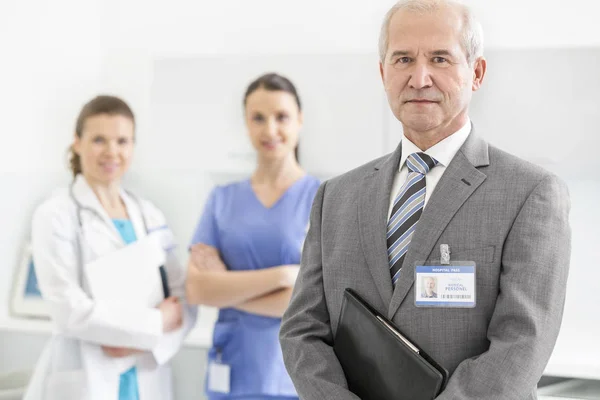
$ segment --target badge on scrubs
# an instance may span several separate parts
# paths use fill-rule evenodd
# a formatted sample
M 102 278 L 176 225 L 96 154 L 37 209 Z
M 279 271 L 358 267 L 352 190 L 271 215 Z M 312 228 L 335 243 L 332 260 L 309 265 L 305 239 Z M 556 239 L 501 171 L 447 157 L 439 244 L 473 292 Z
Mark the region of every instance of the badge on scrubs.
M 230 366 L 221 362 L 221 357 L 219 352 L 216 361 L 210 362 L 209 367 L 209 371 L 208 376 L 209 380 L 208 385 L 210 391 L 224 393 L 230 393 Z
M 474 308 L 476 305 L 476 264 L 472 261 L 450 261 L 448 245 L 441 245 L 441 258 L 440 262 L 430 263 L 417 263 L 415 266 L 415 305 L 418 307 L 439 307 L 462 308 Z

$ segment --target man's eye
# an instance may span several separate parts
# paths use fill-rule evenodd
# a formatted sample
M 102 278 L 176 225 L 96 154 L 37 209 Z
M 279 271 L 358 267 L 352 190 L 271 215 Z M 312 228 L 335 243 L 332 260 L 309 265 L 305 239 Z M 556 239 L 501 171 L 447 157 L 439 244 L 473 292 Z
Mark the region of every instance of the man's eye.
M 436 63 L 445 63 L 447 60 L 445 58 L 437 56 L 438 57 L 434 57 L 433 60 Z

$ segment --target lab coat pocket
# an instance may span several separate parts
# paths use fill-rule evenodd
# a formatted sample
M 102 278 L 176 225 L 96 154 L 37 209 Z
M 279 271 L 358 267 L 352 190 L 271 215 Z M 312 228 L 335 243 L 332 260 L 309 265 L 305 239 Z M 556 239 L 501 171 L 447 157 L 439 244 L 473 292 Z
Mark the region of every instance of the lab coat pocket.
M 79 370 L 59 371 L 49 374 L 46 379 L 44 400 L 79 400 L 86 399 L 85 388 L 85 371 L 81 369 Z

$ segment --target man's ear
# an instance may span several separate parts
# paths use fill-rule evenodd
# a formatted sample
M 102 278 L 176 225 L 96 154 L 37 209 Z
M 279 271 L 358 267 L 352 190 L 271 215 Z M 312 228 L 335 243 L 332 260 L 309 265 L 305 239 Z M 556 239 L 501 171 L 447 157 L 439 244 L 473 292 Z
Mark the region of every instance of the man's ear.
M 486 73 L 487 67 L 487 63 L 484 57 L 480 57 L 474 62 L 473 77 L 472 90 L 475 91 L 479 90 L 482 85 Z

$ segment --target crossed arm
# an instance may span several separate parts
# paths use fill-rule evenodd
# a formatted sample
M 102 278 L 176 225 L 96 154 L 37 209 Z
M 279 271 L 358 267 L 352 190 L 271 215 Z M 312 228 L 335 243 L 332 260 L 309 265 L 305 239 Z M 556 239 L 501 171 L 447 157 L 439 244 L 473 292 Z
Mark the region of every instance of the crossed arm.
M 284 265 L 258 270 L 229 271 L 222 260 L 216 248 L 203 244 L 196 244 L 191 249 L 188 267 L 188 275 L 186 285 L 186 296 L 188 304 L 200 304 L 220 308 L 230 307 L 251 313 L 266 316 L 280 318 L 288 306 L 295 280 L 299 269 L 299 265 Z

